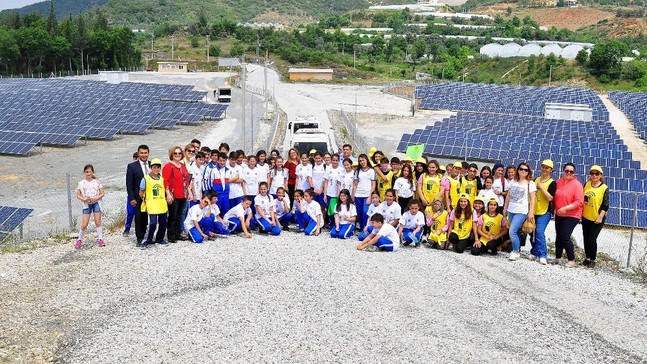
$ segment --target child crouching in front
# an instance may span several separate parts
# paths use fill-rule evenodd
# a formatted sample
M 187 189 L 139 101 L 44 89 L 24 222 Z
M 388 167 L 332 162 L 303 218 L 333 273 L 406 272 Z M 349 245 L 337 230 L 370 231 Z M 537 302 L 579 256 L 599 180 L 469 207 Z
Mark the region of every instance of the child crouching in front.
M 211 218 L 212 213 L 210 199 L 209 195 L 204 195 L 201 199 L 198 205 L 192 206 L 189 210 L 186 218 L 184 222 L 184 226 L 185 230 L 191 239 L 196 243 L 202 243 L 206 239 L 215 235 L 212 229 L 213 221 Z
M 368 208 L 366 215 L 367 220 L 364 225 L 364 230 L 359 233 L 358 238 L 361 241 L 368 237 L 372 230 L 372 225 L 369 223 L 371 218 L 378 210 L 380 206 L 380 202 L 379 195 L 376 191 L 373 191 L 371 195 L 371 203 Z
M 375 251 L 381 250 L 388 251 L 397 251 L 399 248 L 400 239 L 396 230 L 392 225 L 384 222 L 384 217 L 379 213 L 375 213 L 371 218 L 371 222 L 373 229 L 369 235 L 357 247 L 358 250 Z
M 423 233 L 423 229 L 425 222 L 424 214 L 420 210 L 420 202 L 415 198 L 408 203 L 408 210 L 404 213 L 399 221 L 398 235 L 403 238 L 403 245 L 407 246 L 413 242 L 417 249 L 420 245 L 420 240 Z
M 441 197 L 435 197 L 431 206 L 432 210 L 427 212 L 426 221 L 427 225 L 430 227 L 430 231 L 428 239 L 428 243 L 431 248 L 438 249 L 445 249 L 447 238 L 447 234 L 443 230 L 447 222 L 448 212 L 444 209 L 444 205 Z
M 502 215 L 498 213 L 498 198 L 490 198 L 487 203 L 487 213 L 481 215 L 478 221 L 478 232 L 480 239 L 479 241 L 475 242 L 471 249 L 471 254 L 476 255 L 480 255 L 489 251 L 491 255 L 496 255 L 499 245 L 500 247 L 503 243 L 502 237 L 506 235 L 508 228 L 506 224 L 506 220 Z
M 347 189 L 341 189 L 339 196 L 339 200 L 336 205 L 334 218 L 335 222 L 334 226 L 331 229 L 331 237 L 333 238 L 346 239 L 352 236 L 355 225 L 355 222 L 357 218 L 357 211 L 349 192 Z
M 218 193 L 214 191 L 210 191 L 206 194 L 209 198 L 211 206 L 211 213 L 210 218 L 212 221 L 212 231 L 216 234 L 225 235 L 229 235 L 228 225 L 220 216 L 221 212 L 218 206 Z

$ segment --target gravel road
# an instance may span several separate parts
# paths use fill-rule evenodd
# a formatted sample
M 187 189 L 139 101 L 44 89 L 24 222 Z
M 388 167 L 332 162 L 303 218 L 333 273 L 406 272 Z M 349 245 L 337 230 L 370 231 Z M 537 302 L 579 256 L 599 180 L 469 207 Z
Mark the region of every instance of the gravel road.
M 26 252 L 0 255 L 0 361 L 19 362 L 57 361 L 67 363 L 112 362 L 432 362 L 578 362 L 639 363 L 647 360 L 645 319 L 647 315 L 646 288 L 609 271 L 543 266 L 525 259 L 513 263 L 505 260 L 506 255 L 478 257 L 446 251 L 406 248 L 394 253 L 371 253 L 355 251 L 356 240 L 344 241 L 285 232 L 277 237 L 256 235 L 250 240 L 237 236 L 196 244 L 182 242 L 166 247 L 154 247 L 144 251 L 134 248 L 133 240 L 109 234 L 106 249 L 89 243 L 77 251 L 71 243 L 55 244 Z

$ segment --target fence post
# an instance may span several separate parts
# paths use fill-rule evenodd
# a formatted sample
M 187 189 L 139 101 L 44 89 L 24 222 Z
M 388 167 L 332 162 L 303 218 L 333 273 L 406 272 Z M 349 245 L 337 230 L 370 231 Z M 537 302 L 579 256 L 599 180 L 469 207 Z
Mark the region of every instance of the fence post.
M 629 244 L 627 259 L 626 268 L 628 269 L 630 266 L 630 262 L 632 246 L 633 239 L 635 227 L 637 224 L 637 210 L 638 198 L 638 194 L 634 194 L 634 201 L 633 216 L 631 230 Z
M 71 187 L 71 177 L 69 173 L 67 173 L 66 176 L 67 195 L 68 209 L 68 213 L 69 225 L 70 231 L 74 231 L 73 221 L 72 214 L 72 208 Z

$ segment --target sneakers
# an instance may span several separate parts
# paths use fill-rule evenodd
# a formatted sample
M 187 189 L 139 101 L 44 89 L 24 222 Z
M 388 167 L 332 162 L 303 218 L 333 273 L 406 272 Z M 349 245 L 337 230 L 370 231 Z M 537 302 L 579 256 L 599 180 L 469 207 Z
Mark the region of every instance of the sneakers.
M 595 267 L 595 263 L 596 265 L 595 261 L 590 261 L 589 265 L 588 266 L 589 269 L 594 269 Z
M 81 248 L 82 244 L 82 241 L 81 240 L 77 240 L 74 246 L 77 249 Z
M 540 258 L 539 257 L 531 253 L 528 255 L 528 259 L 532 261 L 536 261 Z
M 540 258 L 539 261 L 540 264 L 543 265 L 547 265 L 547 259 L 545 258 Z
M 129 229 L 125 229 L 122 234 L 124 237 L 128 237 L 130 232 L 130 230 Z
M 140 248 L 142 250 L 146 250 L 150 242 L 151 241 L 145 241 L 141 243 Z
M 105 247 L 106 244 L 105 243 L 103 239 L 100 239 L 98 242 L 98 246 L 101 247 Z
M 166 241 L 163 240 L 158 242 L 156 243 L 162 246 L 168 246 L 168 243 Z
M 374 245 L 372 245 L 364 249 L 365 251 L 370 252 L 375 252 L 379 251 L 379 248 L 376 246 Z
M 518 252 L 513 252 L 515 251 L 511 252 L 508 258 L 511 261 L 517 261 L 520 257 L 520 253 Z
M 590 265 L 591 261 L 592 260 L 586 259 L 579 264 L 581 265 L 587 267 Z
M 415 243 L 414 247 L 416 248 L 420 248 L 420 243 Z

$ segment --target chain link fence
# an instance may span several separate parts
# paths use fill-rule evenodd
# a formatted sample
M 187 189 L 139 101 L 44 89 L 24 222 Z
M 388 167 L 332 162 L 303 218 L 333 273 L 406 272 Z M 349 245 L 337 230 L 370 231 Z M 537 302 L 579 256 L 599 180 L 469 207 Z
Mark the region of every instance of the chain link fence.
M 341 119 L 346 130 L 346 133 L 342 132 L 346 136 L 352 140 L 354 145 L 353 148 L 358 151 L 362 153 L 368 153 L 370 146 L 366 139 L 359 133 L 357 123 L 356 117 L 354 117 L 352 122 L 342 108 L 340 108 Z
M 47 78 L 66 77 L 75 76 L 92 75 L 96 75 L 103 71 L 112 71 L 135 72 L 141 72 L 146 71 L 146 67 L 142 66 L 138 67 L 133 67 L 114 69 L 106 69 L 102 70 L 98 69 L 70 70 L 62 70 L 54 72 L 41 72 L 21 74 L 12 74 L 4 75 L 0 74 L 0 78 Z

